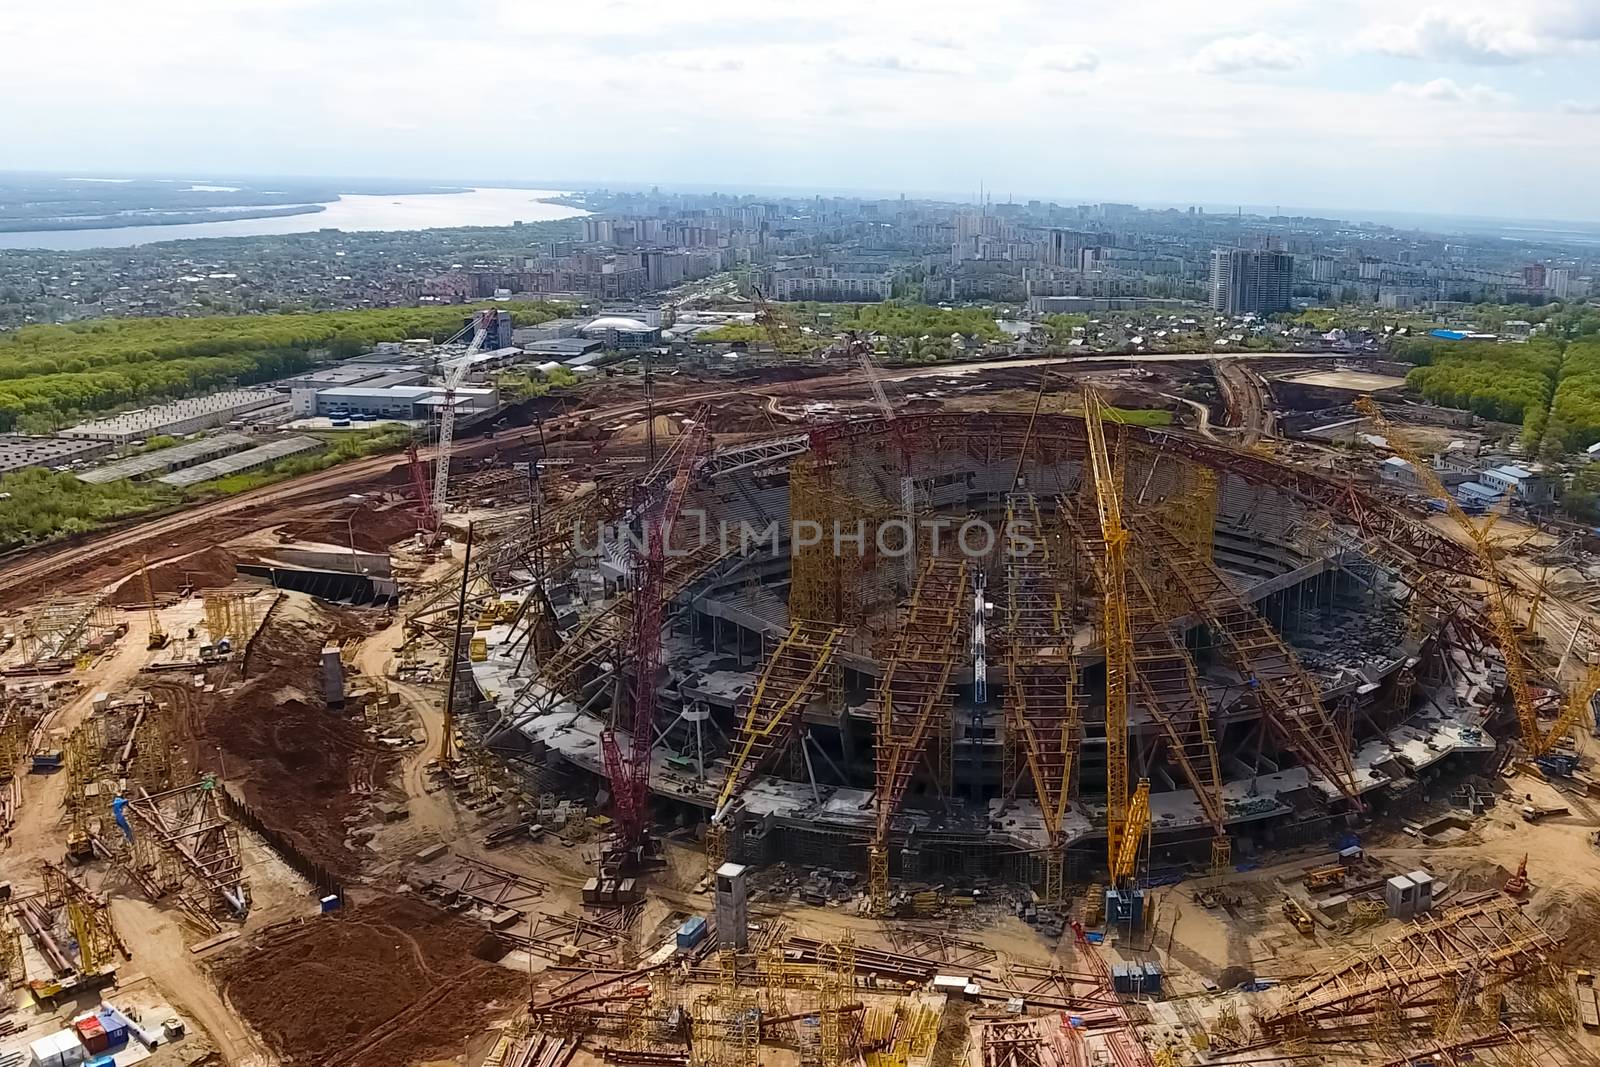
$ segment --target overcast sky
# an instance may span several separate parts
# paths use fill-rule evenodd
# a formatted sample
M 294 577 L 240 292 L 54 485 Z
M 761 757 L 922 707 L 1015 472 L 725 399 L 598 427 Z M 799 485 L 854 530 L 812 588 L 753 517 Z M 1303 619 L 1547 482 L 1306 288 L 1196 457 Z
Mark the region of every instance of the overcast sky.
M 1600 220 L 1600 0 L 1508 0 L 1449 3 L 1376 0 L 678 0 L 5 0 L 0 5 L 0 167 L 97 173 L 285 174 L 670 183 L 729 189 L 758 185 L 961 192 L 983 185 L 997 196 L 1408 210 Z

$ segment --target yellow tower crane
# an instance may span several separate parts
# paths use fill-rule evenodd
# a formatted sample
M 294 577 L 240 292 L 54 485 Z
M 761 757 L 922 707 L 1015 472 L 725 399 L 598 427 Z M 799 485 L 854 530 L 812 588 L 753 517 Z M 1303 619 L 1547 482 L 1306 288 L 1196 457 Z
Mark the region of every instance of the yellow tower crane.
M 153 588 L 148 572 L 147 561 L 141 558 L 139 570 L 147 607 L 149 626 L 149 633 L 147 639 L 147 649 L 152 651 L 165 648 L 170 639 L 162 627 L 159 620 Z
M 1534 758 L 1551 752 L 1574 722 L 1586 700 L 1576 707 L 1570 703 L 1549 733 L 1541 733 L 1535 699 L 1528 678 L 1527 659 L 1517 632 L 1520 623 L 1513 610 L 1514 587 L 1502 576 L 1496 559 L 1497 549 L 1491 532 L 1498 516 L 1492 516 L 1482 523 L 1474 522 L 1440 481 L 1430 465 L 1398 432 L 1371 397 L 1360 397 L 1354 405 L 1357 411 L 1371 420 L 1383 434 L 1391 450 L 1409 463 L 1427 493 L 1442 500 L 1451 518 L 1460 526 L 1481 562 L 1487 589 L 1487 614 L 1506 668 L 1507 680 L 1517 715 L 1523 745 Z
M 1085 427 L 1105 557 L 1102 624 L 1105 647 L 1108 866 L 1115 886 L 1131 878 L 1139 844 L 1149 824 L 1149 779 L 1141 779 L 1132 797 L 1129 790 L 1128 729 L 1129 696 L 1133 680 L 1133 646 L 1126 581 L 1130 535 L 1122 520 L 1121 488 L 1113 455 L 1104 436 L 1104 421 L 1115 416 L 1095 390 L 1086 384 L 1083 389 Z

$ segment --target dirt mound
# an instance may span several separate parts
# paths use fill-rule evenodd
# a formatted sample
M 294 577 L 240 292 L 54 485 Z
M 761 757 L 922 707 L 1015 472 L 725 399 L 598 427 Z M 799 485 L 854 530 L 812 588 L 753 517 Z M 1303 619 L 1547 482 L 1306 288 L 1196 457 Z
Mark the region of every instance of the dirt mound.
M 178 559 L 147 567 L 150 590 L 158 600 L 178 595 L 185 589 L 215 588 L 230 584 L 237 579 L 236 558 L 225 548 L 215 546 Z M 137 606 L 147 603 L 144 580 L 137 572 L 116 587 L 110 597 L 115 606 Z
M 417 517 L 412 505 L 403 505 L 380 510 L 364 509 L 357 511 L 352 522 L 349 513 L 336 518 L 291 522 L 278 527 L 278 533 L 301 541 L 349 548 L 352 538 L 358 551 L 385 552 L 393 545 L 412 537 L 417 531 Z
M 359 874 L 361 857 L 347 843 L 347 821 L 361 815 L 376 786 L 389 776 L 394 756 L 368 738 L 361 721 L 326 703 L 317 687 L 322 645 L 357 630 L 348 617 L 308 605 L 297 618 L 280 613 L 268 621 L 253 643 L 243 684 L 187 710 L 179 719 L 187 725 L 187 754 L 193 769 L 219 771 L 270 827 L 286 835 L 305 854 L 347 878 Z
M 387 1067 L 459 1055 L 466 1040 L 483 1029 L 484 1023 L 522 997 L 527 978 L 479 959 L 475 953 L 486 932 L 481 927 L 409 898 L 387 897 L 373 903 L 263 931 L 242 948 L 212 964 L 231 1004 L 262 1034 L 287 1067 L 327 1062 L 332 1055 L 353 1067 Z

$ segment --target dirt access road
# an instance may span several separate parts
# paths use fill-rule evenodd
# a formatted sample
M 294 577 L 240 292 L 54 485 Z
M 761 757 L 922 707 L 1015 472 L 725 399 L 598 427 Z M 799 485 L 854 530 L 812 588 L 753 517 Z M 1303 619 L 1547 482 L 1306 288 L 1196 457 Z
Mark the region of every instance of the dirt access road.
M 86 590 L 126 576 L 143 557 L 153 563 L 175 557 L 299 517 L 294 510 L 332 502 L 347 493 L 389 477 L 397 486 L 405 480 L 401 456 L 383 455 L 370 457 L 227 498 L 200 504 L 180 512 L 93 537 L 72 546 L 42 548 L 5 560 L 0 577 L 0 609 L 17 606 L 53 593 Z M 956 364 L 941 364 L 882 372 L 881 378 L 890 381 L 972 374 L 993 370 L 1098 364 L 1108 362 L 1192 362 L 1212 359 L 1209 353 L 1163 353 L 1154 355 L 1077 356 L 998 360 Z M 862 371 L 852 370 L 791 383 L 755 383 L 742 387 L 723 386 L 658 397 L 658 403 L 676 405 L 723 399 L 738 394 L 764 400 L 774 395 L 791 396 L 816 389 L 867 383 Z M 643 413 L 645 402 L 641 399 L 588 410 L 586 424 Z M 502 440 L 489 438 L 459 443 L 456 454 L 465 458 L 492 453 L 503 445 Z M 1307 361 L 1307 353 L 1261 353 L 1249 359 Z M 562 433 L 549 433 L 550 444 L 564 440 Z

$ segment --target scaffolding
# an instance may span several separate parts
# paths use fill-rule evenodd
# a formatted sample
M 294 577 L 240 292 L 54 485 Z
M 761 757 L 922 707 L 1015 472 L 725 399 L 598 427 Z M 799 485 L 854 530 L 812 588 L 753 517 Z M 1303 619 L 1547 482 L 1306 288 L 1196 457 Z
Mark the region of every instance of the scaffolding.
M 226 639 L 234 643 L 248 639 L 254 632 L 260 621 L 261 607 L 254 593 L 225 593 L 206 596 L 203 601 L 204 622 L 208 635 L 213 643 Z
M 875 746 L 876 824 L 869 852 L 869 898 L 873 914 L 884 914 L 888 906 L 889 873 L 888 844 L 893 820 L 919 763 L 928 755 L 929 740 L 937 738 L 942 724 L 950 722 L 953 701 L 948 687 L 959 658 L 967 615 L 964 609 L 968 566 L 964 559 L 932 558 L 923 562 L 908 608 L 895 637 L 881 680 Z
M 1074 786 L 1073 776 L 1082 735 L 1068 586 L 1059 568 L 1063 555 L 1044 523 L 1036 496 L 1018 493 L 1009 499 L 1006 520 L 1006 611 L 1004 643 L 1008 683 L 1005 704 L 1008 752 L 1021 751 L 1026 761 L 1048 836 L 1041 897 L 1048 905 L 1062 902 L 1065 839 L 1063 824 Z M 1014 773 L 1004 783 L 1009 788 L 1013 785 Z
M 114 609 L 102 598 L 63 597 L 55 596 L 28 612 L 20 626 L 19 641 L 24 661 L 28 663 L 72 659 L 82 648 L 90 633 L 108 631 L 115 626 Z

